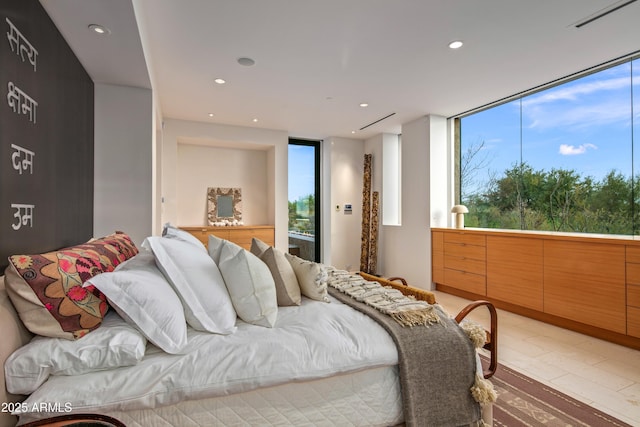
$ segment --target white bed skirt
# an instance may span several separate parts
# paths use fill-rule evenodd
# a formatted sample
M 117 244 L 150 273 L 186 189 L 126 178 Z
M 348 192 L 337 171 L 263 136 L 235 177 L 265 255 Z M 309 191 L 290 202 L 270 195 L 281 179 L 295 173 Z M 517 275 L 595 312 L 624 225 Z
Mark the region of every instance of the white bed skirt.
M 368 369 L 348 374 L 339 375 L 317 380 L 287 383 L 231 395 L 204 399 L 183 401 L 173 405 L 141 410 L 107 413 L 130 427 L 260 426 L 393 426 L 403 422 L 402 402 L 396 366 Z M 21 418 L 21 424 L 31 420 Z

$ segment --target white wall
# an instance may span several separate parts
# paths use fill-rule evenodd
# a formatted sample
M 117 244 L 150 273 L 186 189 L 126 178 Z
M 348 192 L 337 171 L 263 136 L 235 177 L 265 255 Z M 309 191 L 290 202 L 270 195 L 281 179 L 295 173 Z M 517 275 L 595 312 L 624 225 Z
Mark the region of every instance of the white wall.
M 404 277 L 413 285 L 427 289 L 431 287 L 430 226 L 447 226 L 450 222 L 448 211 L 451 199 L 450 168 L 451 146 L 447 141 L 447 121 L 441 116 L 426 116 L 402 125 L 402 226 L 380 226 L 377 273 L 387 276 L 396 275 Z M 178 142 L 206 141 L 218 150 L 226 150 L 234 146 L 242 150 L 249 144 L 261 144 L 266 147 L 264 173 L 267 177 L 266 201 L 267 223 L 276 225 L 276 246 L 283 250 L 288 249 L 287 226 L 288 217 L 287 206 L 288 185 L 287 178 L 288 136 L 286 132 L 252 128 L 183 121 L 170 119 L 164 123 L 162 135 L 162 176 L 161 193 L 164 198 L 161 217 L 163 222 L 181 223 L 183 218 L 188 221 L 186 213 L 180 213 L 179 179 L 186 165 L 180 166 Z M 341 268 L 354 270 L 359 268 L 362 196 L 363 157 L 366 152 L 373 155 L 372 191 L 382 191 L 382 148 L 385 136 L 381 134 L 366 141 L 342 138 L 328 138 L 322 142 L 322 195 L 323 211 L 322 262 Z M 344 206 L 349 202 L 354 210 L 351 215 L 344 215 Z M 340 212 L 336 211 L 335 206 L 340 204 Z
M 453 186 L 455 181 L 453 175 L 453 149 L 452 138 L 448 138 L 449 124 L 446 118 L 441 116 L 429 115 L 429 124 L 430 142 L 429 146 L 430 152 L 430 180 L 429 184 L 431 224 L 432 227 L 446 227 L 452 224 L 453 217 L 450 210 L 453 205 Z
M 362 140 L 358 140 L 342 138 L 329 138 L 323 141 L 323 225 L 324 238 L 322 242 L 323 254 L 323 262 L 341 269 L 352 270 L 360 269 L 360 244 L 362 213 L 362 195 L 364 152 L 364 144 Z M 352 214 L 345 215 L 344 210 L 344 204 L 352 204 Z M 340 210 L 335 209 L 339 204 Z
M 153 185 L 154 146 L 155 140 L 153 99 L 151 90 L 95 83 L 95 87 L 94 162 L 94 236 L 102 236 L 120 230 L 129 234 L 138 246 L 152 232 L 154 196 Z
M 430 240 L 428 236 L 429 230 L 429 196 L 428 192 L 429 170 L 429 150 L 428 117 L 423 117 L 402 126 L 402 171 L 401 175 L 402 195 L 402 208 L 401 227 L 385 227 L 385 245 L 380 249 L 385 260 L 385 275 L 404 277 L 413 286 L 425 288 L 430 287 Z
M 375 273 L 382 276 L 387 276 L 400 275 L 397 273 L 386 271 L 386 262 L 384 248 L 387 244 L 385 239 L 386 231 L 389 226 L 383 225 L 385 205 L 385 197 L 383 188 L 383 184 L 387 174 L 394 173 L 398 171 L 385 170 L 384 165 L 385 145 L 398 141 L 398 135 L 384 133 L 375 136 L 365 141 L 365 153 L 372 154 L 372 191 L 378 191 L 380 195 L 379 218 L 378 253 L 377 268 Z M 399 182 L 400 177 L 396 177 Z
M 161 191 L 162 173 L 162 140 L 163 136 L 162 129 L 157 126 L 162 120 L 158 120 L 154 126 L 156 138 L 154 143 L 153 180 L 153 199 L 154 197 L 153 208 L 152 235 L 160 235 L 162 228 L 162 195 Z
M 427 289 L 431 288 L 431 246 L 430 229 L 432 213 L 438 213 L 447 208 L 441 204 L 446 203 L 439 199 L 432 211 L 431 194 L 432 171 L 437 163 L 446 163 L 446 159 L 432 157 L 431 147 L 446 143 L 446 120 L 438 116 L 426 116 L 402 125 L 402 170 L 401 175 L 402 183 L 402 210 L 401 227 L 384 227 L 385 243 L 381 249 L 385 262 L 385 275 L 403 276 L 411 285 Z M 436 156 L 446 155 L 446 149 L 433 149 Z M 449 185 L 443 180 L 443 186 Z
M 95 136 L 94 235 L 101 236 L 119 229 L 129 233 L 138 245 L 149 235 L 158 233 L 163 222 L 183 225 L 204 224 L 205 198 L 195 184 L 215 179 L 215 186 L 234 186 L 245 178 L 253 184 L 242 183 L 247 223 L 275 224 L 276 228 L 276 246 L 287 251 L 288 136 L 286 132 L 169 119 L 157 130 L 151 90 L 101 84 L 95 84 Z M 380 226 L 377 274 L 403 276 L 414 286 L 429 288 L 431 283 L 430 244 L 430 226 L 449 226 L 451 222 L 449 211 L 452 200 L 452 146 L 447 139 L 448 125 L 446 119 L 438 116 L 426 116 L 406 124 L 402 127 L 402 226 Z M 341 138 L 329 138 L 322 143 L 322 182 L 323 214 L 322 261 L 337 267 L 353 270 L 359 268 L 362 196 L 363 154 L 373 154 L 372 191 L 382 191 L 382 149 L 385 133 L 365 141 Z M 210 164 L 226 172 L 220 175 L 206 171 Z M 345 203 L 352 204 L 353 214 L 344 215 Z M 187 143 L 195 140 L 213 145 L 205 147 Z M 249 200 L 245 187 L 256 193 Z M 226 175 L 231 181 L 221 181 Z
M 383 200 L 382 221 L 384 225 L 396 226 L 400 225 L 401 215 L 401 175 L 401 144 L 399 135 L 395 135 L 385 134 L 382 143 L 383 168 L 382 184 Z
M 240 149 L 224 148 L 180 143 L 178 146 L 176 171 L 177 175 L 177 226 L 202 226 L 207 225 L 207 207 L 206 196 L 208 187 L 239 187 L 242 192 L 242 221 L 247 225 L 262 225 L 271 224 L 268 219 L 269 205 L 268 201 L 267 168 L 267 151 L 263 150 Z
M 276 235 L 276 247 L 282 250 L 288 250 L 287 224 L 288 220 L 288 183 L 287 178 L 288 132 L 255 128 L 168 119 L 164 123 L 163 129 L 162 172 L 161 192 L 164 201 L 162 207 L 162 223 L 169 222 L 180 225 L 178 183 L 178 143 L 201 143 L 220 148 L 234 148 L 245 149 L 260 146 L 266 150 L 267 165 L 264 180 L 267 186 L 266 223 L 275 225 Z M 248 204 L 247 198 L 243 197 Z

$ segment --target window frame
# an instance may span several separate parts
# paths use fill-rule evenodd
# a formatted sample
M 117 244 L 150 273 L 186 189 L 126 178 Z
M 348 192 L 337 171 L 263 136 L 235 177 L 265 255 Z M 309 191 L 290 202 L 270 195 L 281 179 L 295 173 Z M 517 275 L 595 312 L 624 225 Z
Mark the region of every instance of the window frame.
M 321 147 L 322 140 L 309 140 L 297 138 L 289 138 L 288 144 L 291 145 L 314 147 L 314 174 L 315 178 L 314 183 L 314 203 L 315 215 L 314 228 L 315 232 L 314 243 L 314 262 L 320 262 L 321 260 L 321 207 Z

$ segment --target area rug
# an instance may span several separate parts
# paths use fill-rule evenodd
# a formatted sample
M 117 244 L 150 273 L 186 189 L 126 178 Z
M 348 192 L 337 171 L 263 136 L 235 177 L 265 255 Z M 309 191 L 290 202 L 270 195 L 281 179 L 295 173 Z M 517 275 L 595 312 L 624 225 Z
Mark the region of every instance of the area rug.
M 494 427 L 525 427 L 538 426 L 561 427 L 581 427 L 590 426 L 605 427 L 612 426 L 619 427 L 632 426 L 573 398 L 528 377 L 503 365 L 499 365 L 495 375 L 491 379 L 498 396 L 493 408 Z M 487 362 L 486 358 L 482 357 L 483 363 Z

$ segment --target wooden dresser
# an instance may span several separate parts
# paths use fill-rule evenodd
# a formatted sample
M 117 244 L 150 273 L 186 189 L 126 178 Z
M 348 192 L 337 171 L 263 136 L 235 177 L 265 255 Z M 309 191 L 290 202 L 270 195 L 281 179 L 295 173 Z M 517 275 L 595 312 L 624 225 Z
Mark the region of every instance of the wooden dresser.
M 271 246 L 275 245 L 275 227 L 272 225 L 248 225 L 244 226 L 184 226 L 178 227 L 190 233 L 200 240 L 206 247 L 208 244 L 208 236 L 211 234 L 223 239 L 231 241 L 248 250 L 250 249 L 252 238 L 254 237 L 262 241 Z
M 444 282 L 462 290 L 483 295 L 486 293 L 486 241 L 485 236 L 472 234 L 460 233 L 445 233 L 443 238 L 444 276 Z
M 510 230 L 432 228 L 432 277 L 436 289 L 470 299 L 487 299 L 497 307 L 603 339 L 640 349 L 640 241 L 630 236 L 583 235 L 576 233 L 553 233 Z
M 627 246 L 626 251 L 626 277 L 627 299 L 627 334 L 640 338 L 640 247 L 631 247 Z

